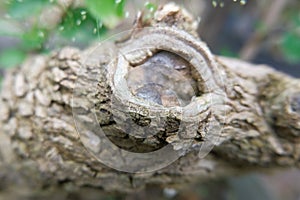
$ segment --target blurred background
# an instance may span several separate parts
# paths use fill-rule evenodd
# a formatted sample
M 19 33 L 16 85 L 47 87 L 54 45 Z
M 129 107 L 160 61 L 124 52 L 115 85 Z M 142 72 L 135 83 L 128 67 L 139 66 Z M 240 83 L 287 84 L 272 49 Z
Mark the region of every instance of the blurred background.
M 53 50 L 66 46 L 76 46 L 83 49 L 94 43 L 105 39 L 114 34 L 130 28 L 138 11 L 143 11 L 145 15 L 150 17 L 159 5 L 171 1 L 163 0 L 144 1 L 140 0 L 1 0 L 0 6 L 0 83 L 5 75 L 5 71 L 11 68 L 17 67 L 29 56 L 36 54 L 47 54 Z M 190 0 L 182 1 L 176 0 L 177 3 L 191 12 L 199 23 L 198 32 L 202 40 L 206 42 L 214 54 L 239 58 L 256 64 L 267 64 L 278 70 L 298 78 L 300 77 L 300 0 Z M 241 199 L 246 200 L 250 199 L 263 200 L 300 200 L 300 171 L 296 169 L 282 170 L 265 173 L 258 173 L 212 181 L 208 183 L 196 183 L 180 188 L 149 187 L 144 190 L 128 195 L 105 194 L 101 197 L 96 195 L 98 199 L 172 199 L 237 200 Z

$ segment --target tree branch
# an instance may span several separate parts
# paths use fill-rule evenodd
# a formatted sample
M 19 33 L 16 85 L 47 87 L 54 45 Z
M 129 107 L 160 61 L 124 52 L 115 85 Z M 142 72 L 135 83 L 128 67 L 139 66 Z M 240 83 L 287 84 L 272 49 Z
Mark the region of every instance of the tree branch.
M 0 108 L 0 144 L 1 160 L 0 168 L 1 188 L 20 186 L 37 190 L 71 184 L 71 191 L 86 186 L 100 188 L 110 191 L 131 191 L 149 184 L 167 184 L 182 183 L 200 178 L 204 180 L 240 172 L 281 167 L 299 167 L 300 151 L 299 141 L 300 133 L 300 80 L 289 77 L 266 66 L 258 66 L 239 60 L 212 55 L 208 48 L 196 35 L 195 22 L 187 12 L 173 4 L 168 4 L 158 9 L 151 21 L 138 18 L 135 28 L 119 42 L 106 42 L 83 51 L 67 47 L 48 56 L 36 56 L 29 59 L 20 68 L 7 72 L 3 85 Z

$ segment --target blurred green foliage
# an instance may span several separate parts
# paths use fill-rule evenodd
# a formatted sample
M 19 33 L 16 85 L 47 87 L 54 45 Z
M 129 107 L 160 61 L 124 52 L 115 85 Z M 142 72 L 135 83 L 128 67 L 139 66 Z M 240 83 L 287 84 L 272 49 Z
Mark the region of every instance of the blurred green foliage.
M 76 8 L 72 9 L 69 9 L 66 14 L 64 18 L 62 20 L 57 30 L 56 30 L 59 34 L 61 36 L 67 39 L 74 40 L 76 39 L 76 42 L 80 44 L 88 44 L 92 41 L 98 37 L 98 34 L 103 35 L 106 31 L 106 27 L 102 26 L 102 22 L 101 21 L 96 19 L 84 8 Z
M 43 46 L 47 40 L 48 32 L 47 30 L 35 26 L 30 29 L 22 34 L 21 36 L 21 40 L 20 47 L 25 51 L 31 51 L 38 50 L 42 50 Z
M 101 20 L 106 27 L 111 28 L 115 27 L 118 23 L 120 19 L 124 16 L 124 10 L 125 0 L 86 0 L 86 5 L 87 9 L 91 14 L 93 17 L 97 19 L 101 19 Z
M 0 52 L 0 68 L 8 68 L 16 66 L 22 62 L 29 53 L 45 53 L 54 48 L 70 44 L 81 47 L 85 47 L 106 33 L 108 29 L 116 27 L 125 15 L 125 8 L 126 0 L 84 0 L 81 5 L 65 7 L 60 5 L 64 12 L 60 20 L 55 27 L 42 27 L 39 22 L 39 18 L 43 12 L 53 6 L 59 6 L 58 0 L 6 0 L 3 4 L 8 21 L 12 21 L 19 24 L 19 31 L 10 27 L 11 30 L 5 29 L 5 27 L 14 26 L 0 19 L 0 35 L 17 38 L 19 42 L 12 48 Z M 285 59 L 290 62 L 295 63 L 300 61 L 300 17 L 297 9 L 295 12 L 289 11 L 290 14 L 285 21 L 291 21 L 290 26 L 281 35 L 281 42 L 279 47 Z M 150 2 L 145 3 L 144 18 L 151 18 L 157 8 L 157 4 Z M 221 52 L 222 55 L 234 57 L 238 57 L 238 54 L 232 51 L 229 47 L 225 46 Z M 224 5 L 224 0 L 211 0 L 212 4 Z M 258 21 L 258 31 L 265 27 Z M 53 40 L 59 42 L 53 45 Z M 238 1 L 240 3 L 248 1 Z
M 238 53 L 233 50 L 231 50 L 231 49 L 227 47 L 223 47 L 222 49 L 221 47 L 220 54 L 220 55 L 228 57 L 237 58 L 239 57 Z
M 282 36 L 281 49 L 283 54 L 287 59 L 289 61 L 293 63 L 295 63 L 300 62 L 300 15 L 298 14 L 296 14 L 292 16 L 292 22 L 291 26 L 293 26 L 287 30 Z
M 56 0 L 9 0 L 4 4 L 5 8 L 6 16 L 8 16 L 10 21 L 17 22 L 21 27 L 17 35 L 15 30 L 12 35 L 9 30 L 5 30 L 5 27 L 0 28 L 0 34 L 11 37 L 16 37 L 19 41 L 14 49 L 10 49 L 0 52 L 0 68 L 8 68 L 19 65 L 26 57 L 29 53 L 41 53 L 50 52 L 49 43 L 51 43 L 52 37 L 59 41 L 65 41 L 65 43 L 69 44 L 76 41 L 76 45 L 80 47 L 86 47 L 94 40 L 106 33 L 107 29 L 114 28 L 124 16 L 124 12 L 125 0 L 85 0 L 83 5 L 79 7 L 71 6 L 63 8 L 63 15 L 59 22 L 54 28 L 42 27 L 39 23 L 39 18 L 43 12 L 49 8 L 49 6 L 59 6 Z
M 145 20 L 152 18 L 154 14 L 154 13 L 157 9 L 158 8 L 157 4 L 152 3 L 150 2 L 146 2 L 145 5 L 145 9 L 143 15 L 144 15 L 144 19 L 147 19 Z
M 9 0 L 11 1 L 7 1 L 6 6 L 7 4 L 7 14 L 14 19 L 23 20 L 31 16 L 39 15 L 42 9 L 46 6 L 52 3 L 48 0 Z
M 1 66 L 5 66 L 6 68 L 10 68 L 15 66 L 19 64 L 19 63 L 23 61 L 26 56 L 25 52 L 17 49 L 7 49 L 7 50 L 2 52 L 0 55 L 0 64 Z

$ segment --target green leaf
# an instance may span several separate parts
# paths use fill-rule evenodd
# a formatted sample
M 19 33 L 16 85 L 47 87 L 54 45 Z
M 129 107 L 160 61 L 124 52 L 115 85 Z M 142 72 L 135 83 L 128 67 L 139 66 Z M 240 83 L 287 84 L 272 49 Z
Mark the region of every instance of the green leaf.
M 44 44 L 47 39 L 47 31 L 44 30 L 37 27 L 33 27 L 32 29 L 26 32 L 22 35 L 22 47 L 26 49 L 27 50 L 41 50 Z
M 283 55 L 287 58 L 287 60 L 293 63 L 299 62 L 300 60 L 300 33 L 292 32 L 288 32 L 283 35 L 283 38 L 281 46 L 281 47 Z
M 120 20 L 124 15 L 124 10 L 125 0 L 86 0 L 86 6 L 88 10 L 95 19 L 100 19 L 106 27 L 110 28 L 114 28 L 119 22 Z
M 238 58 L 238 54 L 227 47 L 223 47 L 220 52 L 220 55 L 229 57 Z
M 144 6 L 145 6 L 146 9 L 144 11 L 143 16 L 144 14 L 144 19 L 148 20 L 152 18 L 153 18 L 153 16 L 158 7 L 156 4 L 148 2 L 146 2 Z
M 286 31 L 284 35 L 282 36 L 281 49 L 283 54 L 287 60 L 288 61 L 292 63 L 296 63 L 300 61 L 300 18 L 298 14 L 293 14 L 290 21 L 292 21 L 292 27 L 291 29 Z
M 14 67 L 22 63 L 26 56 L 25 52 L 22 51 L 18 49 L 9 49 L 0 53 L 0 67 L 3 68 L 9 68 Z
M 50 2 L 49 0 L 11 0 L 7 2 L 7 14 L 11 17 L 17 19 L 23 19 L 32 16 L 37 15 L 43 8 L 45 6 L 51 3 Z
M 145 8 L 149 10 L 151 12 L 155 12 L 156 11 L 158 6 L 155 4 L 148 2 L 145 4 Z
M 73 9 L 68 11 L 65 17 L 61 23 L 57 31 L 61 34 L 60 35 L 75 42 L 84 44 L 85 46 L 89 44 L 89 42 L 97 38 L 99 33 L 99 35 L 100 35 L 104 34 L 106 30 L 105 27 L 99 27 L 99 23 L 97 26 L 97 20 L 96 20 L 83 8 L 76 8 L 78 9 Z

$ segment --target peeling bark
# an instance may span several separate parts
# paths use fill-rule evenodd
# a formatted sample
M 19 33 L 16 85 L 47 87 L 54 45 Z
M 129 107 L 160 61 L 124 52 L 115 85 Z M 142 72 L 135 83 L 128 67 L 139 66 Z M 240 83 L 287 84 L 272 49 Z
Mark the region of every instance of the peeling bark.
M 135 26 L 128 36 L 116 42 L 107 42 L 99 46 L 95 46 L 83 51 L 70 47 L 65 48 L 48 56 L 35 56 L 27 60 L 20 68 L 7 72 L 1 93 L 0 118 L 0 188 L 8 188 L 18 186 L 34 191 L 50 190 L 54 188 L 67 188 L 70 192 L 86 186 L 103 189 L 107 191 L 131 191 L 149 184 L 178 184 L 197 179 L 205 180 L 248 170 L 257 170 L 284 167 L 299 167 L 300 153 L 300 81 L 262 65 L 258 66 L 235 59 L 212 55 L 207 46 L 197 37 L 195 22 L 186 11 L 172 4 L 167 4 L 156 12 L 153 18 L 145 21 L 142 17 L 138 18 Z M 153 166 L 164 162 L 165 156 L 160 155 L 137 161 L 130 157 L 132 152 L 141 154 L 160 149 L 167 146 L 179 156 L 172 164 L 158 170 Z M 97 128 L 93 124 L 95 116 L 107 137 L 121 149 L 127 150 L 114 154 L 105 145 L 102 138 L 95 133 Z M 112 163 L 115 157 L 123 157 L 124 163 L 113 163 L 121 169 L 131 164 L 137 167 L 129 169 L 129 173 L 113 169 L 100 162 L 99 157 Z M 127 119 L 137 123 L 136 127 L 128 126 Z M 150 123 L 157 123 L 156 129 L 146 128 Z M 164 122 L 164 126 L 159 128 L 157 118 Z M 148 159 L 154 164 L 147 166 Z M 125 131 L 130 129 L 130 135 Z M 84 129 L 86 134 L 80 134 Z M 87 127 L 92 128 L 88 133 Z M 157 135 L 150 134 L 156 131 Z M 93 115 L 88 114 L 93 110 Z

